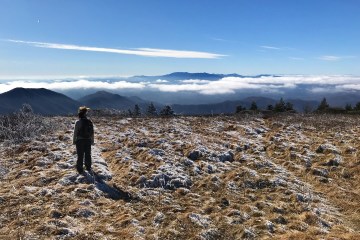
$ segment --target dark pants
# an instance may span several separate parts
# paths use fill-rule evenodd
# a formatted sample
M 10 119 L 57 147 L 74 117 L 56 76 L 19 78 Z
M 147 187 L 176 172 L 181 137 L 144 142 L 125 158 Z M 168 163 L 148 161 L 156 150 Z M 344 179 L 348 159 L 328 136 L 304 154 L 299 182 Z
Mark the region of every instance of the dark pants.
M 91 140 L 89 139 L 78 139 L 76 143 L 76 148 L 78 157 L 76 166 L 78 171 L 81 172 L 83 171 L 83 164 L 84 154 L 85 156 L 85 166 L 87 170 L 91 169 Z

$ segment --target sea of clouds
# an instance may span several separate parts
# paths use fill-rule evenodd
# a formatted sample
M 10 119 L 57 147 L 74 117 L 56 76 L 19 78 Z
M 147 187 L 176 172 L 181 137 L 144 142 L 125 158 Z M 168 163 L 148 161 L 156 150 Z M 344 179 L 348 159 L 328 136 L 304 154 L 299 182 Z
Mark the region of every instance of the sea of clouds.
M 227 94 L 231 94 L 237 91 L 252 89 L 255 90 L 263 90 L 276 92 L 280 90 L 295 89 L 300 85 L 307 85 L 307 91 L 315 93 L 324 92 L 336 92 L 360 90 L 360 76 L 346 75 L 337 75 L 333 76 L 319 75 L 286 75 L 278 76 L 263 76 L 258 78 L 248 77 L 227 77 L 217 80 L 190 79 L 173 81 L 166 79 L 146 80 L 148 79 L 141 80 L 130 77 L 66 77 L 62 78 L 56 77 L 38 78 L 34 77 L 30 78 L 2 78 L 0 81 L 0 93 L 6 92 L 17 87 L 30 88 L 44 88 L 56 91 L 78 90 L 85 89 L 120 90 L 125 90 L 129 89 L 142 91 L 146 90 L 166 92 L 172 93 L 177 92 L 194 92 L 206 95 Z

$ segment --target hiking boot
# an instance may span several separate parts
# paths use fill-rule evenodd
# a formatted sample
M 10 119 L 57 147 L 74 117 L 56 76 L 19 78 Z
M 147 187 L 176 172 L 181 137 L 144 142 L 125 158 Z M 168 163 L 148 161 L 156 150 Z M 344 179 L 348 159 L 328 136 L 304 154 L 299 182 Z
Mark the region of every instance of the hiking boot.
M 79 174 L 83 174 L 84 172 L 84 170 L 82 169 L 77 169 L 77 170 Z

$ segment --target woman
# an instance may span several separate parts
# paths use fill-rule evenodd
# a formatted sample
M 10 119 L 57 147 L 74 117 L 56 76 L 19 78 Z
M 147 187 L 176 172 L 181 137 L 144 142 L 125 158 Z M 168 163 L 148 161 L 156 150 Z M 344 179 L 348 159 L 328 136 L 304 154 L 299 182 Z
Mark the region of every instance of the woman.
M 77 156 L 77 162 L 76 167 L 79 174 L 81 174 L 84 172 L 83 165 L 84 154 L 85 156 L 85 166 L 87 171 L 91 173 L 91 145 L 94 145 L 94 133 L 93 124 L 91 120 L 87 119 L 86 115 L 89 108 L 83 106 L 79 108 L 78 113 L 79 120 L 76 122 L 74 130 L 73 142 L 76 146 Z

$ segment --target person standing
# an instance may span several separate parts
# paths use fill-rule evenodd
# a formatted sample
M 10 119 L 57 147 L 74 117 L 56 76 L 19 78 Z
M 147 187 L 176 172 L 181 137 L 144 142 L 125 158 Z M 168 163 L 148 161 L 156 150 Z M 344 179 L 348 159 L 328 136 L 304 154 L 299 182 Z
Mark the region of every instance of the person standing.
M 76 168 L 79 174 L 85 173 L 83 168 L 84 160 L 85 155 L 85 166 L 87 171 L 91 173 L 91 145 L 94 145 L 94 130 L 92 121 L 87 118 L 87 113 L 90 109 L 85 106 L 81 106 L 83 107 L 79 107 L 78 114 L 79 120 L 75 124 L 73 139 L 73 144 L 76 145 L 77 157 L 77 161 Z

